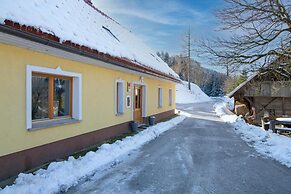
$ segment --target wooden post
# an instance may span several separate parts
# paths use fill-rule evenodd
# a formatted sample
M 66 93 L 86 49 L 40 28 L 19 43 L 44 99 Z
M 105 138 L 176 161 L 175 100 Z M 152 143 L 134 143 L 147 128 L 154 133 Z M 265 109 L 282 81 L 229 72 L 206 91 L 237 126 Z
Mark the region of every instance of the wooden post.
M 270 120 L 270 128 L 274 133 L 278 133 L 277 132 L 275 125 L 275 120 Z
M 261 120 L 262 128 L 267 131 L 270 127 L 270 123 L 268 124 L 265 123 L 268 121 L 268 118 L 261 118 Z
M 282 97 L 282 115 L 286 115 L 285 106 L 285 99 L 286 98 Z
M 191 92 L 190 76 L 191 60 L 191 30 L 189 25 L 188 40 L 188 70 L 187 68 L 188 74 L 188 88 Z M 193 79 L 193 83 L 195 83 L 194 77 Z

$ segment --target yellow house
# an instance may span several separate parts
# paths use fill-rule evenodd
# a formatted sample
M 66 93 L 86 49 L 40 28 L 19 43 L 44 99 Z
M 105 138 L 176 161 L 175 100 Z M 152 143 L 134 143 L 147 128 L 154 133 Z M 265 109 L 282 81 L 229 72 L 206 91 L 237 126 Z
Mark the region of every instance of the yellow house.
M 161 59 L 130 32 L 95 7 L 89 0 L 79 1 L 25 1 L 19 0 L 11 1 L 5 0 L 1 3 L 0 24 L 0 87 L 1 91 L 0 100 L 0 180 L 2 180 L 50 161 L 67 156 L 77 151 L 129 131 L 129 122 L 135 121 L 141 124 L 147 122 L 149 116 L 155 115 L 158 120 L 174 114 L 175 104 L 175 83 L 179 81 L 178 77 Z

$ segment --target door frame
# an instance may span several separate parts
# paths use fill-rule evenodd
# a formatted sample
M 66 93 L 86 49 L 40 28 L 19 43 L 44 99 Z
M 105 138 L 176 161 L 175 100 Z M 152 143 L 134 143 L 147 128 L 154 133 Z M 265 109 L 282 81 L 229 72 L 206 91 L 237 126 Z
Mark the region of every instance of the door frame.
M 143 82 L 134 81 L 132 82 L 131 93 L 131 107 L 132 105 L 131 112 L 131 119 L 133 122 L 134 118 L 134 87 L 135 85 L 139 85 L 142 86 L 142 118 L 146 117 L 147 115 L 147 84 Z

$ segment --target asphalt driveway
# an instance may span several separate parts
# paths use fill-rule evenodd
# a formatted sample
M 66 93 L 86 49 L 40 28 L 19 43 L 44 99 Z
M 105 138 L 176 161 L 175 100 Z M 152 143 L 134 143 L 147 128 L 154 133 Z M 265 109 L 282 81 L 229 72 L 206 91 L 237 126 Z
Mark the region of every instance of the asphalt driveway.
M 291 193 L 291 170 L 277 162 L 261 156 L 252 148 L 247 145 L 233 130 L 230 125 L 223 122 L 217 117 L 213 111 L 213 103 L 203 103 L 199 104 L 194 104 L 178 105 L 178 108 L 193 114 L 181 123 L 174 128 L 166 132 L 156 139 L 148 144 L 111 164 L 105 170 L 97 172 L 94 176 L 84 180 L 76 186 L 70 189 L 67 193 L 175 193 L 179 194 L 188 193 L 214 193 L 218 194 L 237 193 L 253 193 L 260 194 L 277 193 L 287 194 Z

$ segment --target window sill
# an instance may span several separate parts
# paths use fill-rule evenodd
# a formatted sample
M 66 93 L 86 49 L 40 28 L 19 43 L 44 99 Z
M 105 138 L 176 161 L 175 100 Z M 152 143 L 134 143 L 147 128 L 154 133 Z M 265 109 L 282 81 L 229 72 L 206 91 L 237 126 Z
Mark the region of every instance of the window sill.
M 115 116 L 120 116 L 124 115 L 124 113 L 116 113 Z
M 78 123 L 82 122 L 81 121 L 76 119 L 68 118 L 64 118 L 66 119 L 59 119 L 43 121 L 35 122 L 32 123 L 32 128 L 27 130 L 31 131 L 35 131 L 36 130 L 48 128 L 55 127 L 63 125 Z

